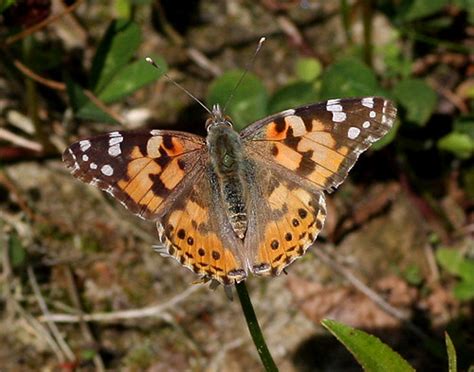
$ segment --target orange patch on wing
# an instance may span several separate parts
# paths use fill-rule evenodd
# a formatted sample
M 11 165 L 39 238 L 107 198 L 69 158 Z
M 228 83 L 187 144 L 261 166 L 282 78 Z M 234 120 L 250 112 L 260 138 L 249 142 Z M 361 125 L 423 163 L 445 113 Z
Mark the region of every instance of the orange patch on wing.
M 308 133 L 303 137 L 305 138 L 330 148 L 332 148 L 335 146 L 336 142 L 333 137 L 330 133 L 321 131 L 319 131 L 315 132 Z
M 325 207 L 319 205 L 319 199 L 314 199 L 312 195 L 303 189 L 298 188 L 293 190 L 286 196 L 287 213 L 277 220 L 270 221 L 266 227 L 263 241 L 259 245 L 256 261 L 258 263 L 267 263 L 271 266 L 271 270 L 267 274 L 272 274 L 277 275 L 291 262 L 302 255 L 308 247 L 315 239 L 320 230 L 317 226 L 321 227 L 325 216 L 321 210 Z M 312 200 L 314 204 L 310 204 Z
M 282 184 L 281 184 L 276 188 L 275 188 L 269 196 L 268 199 L 269 204 L 272 210 L 273 209 L 281 209 L 282 207 L 287 201 L 288 192 L 289 192 L 287 187 Z
M 275 143 L 274 145 L 276 149 L 276 153 L 274 157 L 277 162 L 287 168 L 287 169 L 294 170 L 298 169 L 299 166 L 303 157 L 303 156 L 289 147 L 283 144 L 279 143 Z
M 123 179 L 118 181 L 118 186 L 132 198 L 137 204 L 152 186 L 152 182 L 148 175 L 151 173 L 158 173 L 161 169 L 158 165 L 151 160 L 146 158 L 140 158 L 131 161 L 127 169 L 127 173 L 128 179 Z
M 185 209 L 187 213 L 191 216 L 192 216 L 192 220 L 196 222 L 198 225 L 202 223 L 206 223 L 208 220 L 208 210 L 205 209 L 195 202 L 191 200 L 188 200 L 185 206 Z
M 160 175 L 160 179 L 166 188 L 170 190 L 174 188 L 183 178 L 185 174 L 183 170 L 178 166 L 178 159 L 173 159 Z
M 131 159 L 137 159 L 144 158 L 145 156 L 141 151 L 139 147 L 137 146 L 136 146 L 132 149 L 131 156 L 130 154 Z
M 153 198 L 152 198 L 146 203 L 142 200 L 141 204 L 146 204 L 148 208 L 151 212 L 156 212 L 160 205 L 163 203 L 164 199 L 154 194 L 152 190 L 150 190 L 149 193 L 153 193 Z
M 272 122 L 267 125 L 267 130 L 266 137 L 271 140 L 281 140 L 286 138 L 286 133 L 288 129 L 288 125 L 287 123 L 283 129 L 284 130 L 279 130 L 277 123 L 273 122 Z
M 184 152 L 184 146 L 183 142 L 179 139 L 175 137 L 171 137 L 171 146 L 167 147 L 163 144 L 162 146 L 165 150 L 168 155 L 171 156 L 175 156 L 180 154 Z
M 141 172 L 151 161 L 151 159 L 142 157 L 141 157 L 130 161 L 130 162 L 127 167 L 127 175 L 130 181 L 130 179 L 131 179 Z M 128 183 L 128 180 L 124 182 Z M 119 185 L 120 187 L 120 182 Z
M 322 145 L 303 138 L 298 144 L 298 151 L 305 152 L 309 150 L 313 150 L 313 153 L 311 159 L 318 164 L 329 170 L 333 172 L 337 172 L 340 167 L 341 163 L 344 161 L 345 157 L 334 150 L 328 148 Z
M 312 132 L 325 131 L 326 129 L 324 125 L 320 120 L 314 119 L 312 121 Z

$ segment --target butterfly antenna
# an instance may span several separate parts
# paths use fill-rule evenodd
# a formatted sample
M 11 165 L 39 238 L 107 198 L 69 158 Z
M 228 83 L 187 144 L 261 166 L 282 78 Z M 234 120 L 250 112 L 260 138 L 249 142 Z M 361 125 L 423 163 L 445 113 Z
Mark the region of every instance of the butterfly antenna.
M 266 39 L 265 37 L 261 37 L 259 41 L 255 51 L 251 59 L 247 65 L 244 71 L 239 80 L 231 92 L 231 93 L 228 98 L 223 107 L 223 112 L 225 112 L 227 107 L 234 95 L 237 89 L 250 69 L 252 68 L 255 61 L 257 55 Z
M 156 64 L 156 62 L 151 58 L 146 56 L 145 60 L 157 69 L 162 71 L 165 78 L 183 91 L 190 97 L 204 108 L 211 116 L 213 115 L 211 111 L 207 108 L 205 104 L 196 97 L 185 88 L 170 77 L 167 73 L 163 71 L 163 68 Z

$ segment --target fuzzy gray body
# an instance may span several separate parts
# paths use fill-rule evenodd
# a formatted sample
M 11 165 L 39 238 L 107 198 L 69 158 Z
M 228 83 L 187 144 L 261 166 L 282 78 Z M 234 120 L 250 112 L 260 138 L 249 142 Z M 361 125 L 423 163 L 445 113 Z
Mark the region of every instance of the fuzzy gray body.
M 245 180 L 244 157 L 244 152 L 239 134 L 233 129 L 229 122 L 225 120 L 221 122 L 213 122 L 208 128 L 207 144 L 210 155 L 212 169 L 216 176 L 222 200 L 226 208 L 225 212 L 235 234 L 241 239 L 245 238 L 245 233 L 247 229 L 247 214 L 246 197 L 247 189 Z

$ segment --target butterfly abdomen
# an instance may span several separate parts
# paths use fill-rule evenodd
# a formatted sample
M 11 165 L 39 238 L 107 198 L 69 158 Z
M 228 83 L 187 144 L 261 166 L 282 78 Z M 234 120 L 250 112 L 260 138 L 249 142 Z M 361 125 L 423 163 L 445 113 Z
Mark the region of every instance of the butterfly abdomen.
M 211 162 L 214 171 L 217 176 L 221 197 L 226 209 L 226 214 L 229 222 L 233 230 L 240 239 L 244 238 L 247 227 L 247 213 L 245 199 L 246 189 L 244 179 L 243 158 L 243 149 L 239 135 L 229 126 L 224 124 L 212 127 L 209 131 L 207 142 L 210 154 Z

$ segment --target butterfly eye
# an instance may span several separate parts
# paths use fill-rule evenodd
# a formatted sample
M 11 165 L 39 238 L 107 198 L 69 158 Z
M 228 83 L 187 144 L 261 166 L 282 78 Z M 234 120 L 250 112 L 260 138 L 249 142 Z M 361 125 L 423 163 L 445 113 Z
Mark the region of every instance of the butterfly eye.
M 233 120 L 229 117 L 231 116 L 225 115 L 224 118 L 224 123 L 231 127 L 233 126 L 232 121 Z
M 213 118 L 209 118 L 206 120 L 205 127 L 207 131 L 208 133 L 209 131 L 211 126 L 214 122 L 214 119 Z

